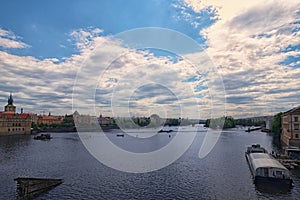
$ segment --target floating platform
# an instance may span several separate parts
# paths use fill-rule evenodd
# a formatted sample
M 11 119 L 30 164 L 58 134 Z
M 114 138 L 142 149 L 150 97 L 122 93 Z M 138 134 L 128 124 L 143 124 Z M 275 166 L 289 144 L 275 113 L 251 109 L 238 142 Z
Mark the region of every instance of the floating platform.
M 256 127 L 250 128 L 250 127 L 246 130 L 244 131 L 246 132 L 250 132 L 262 129 L 262 127 Z
M 19 177 L 13 180 L 17 181 L 17 190 L 19 197 L 23 198 L 24 199 L 30 199 L 35 197 L 54 188 L 55 187 L 63 183 L 63 179 L 43 178 L 31 178 L 23 177 Z

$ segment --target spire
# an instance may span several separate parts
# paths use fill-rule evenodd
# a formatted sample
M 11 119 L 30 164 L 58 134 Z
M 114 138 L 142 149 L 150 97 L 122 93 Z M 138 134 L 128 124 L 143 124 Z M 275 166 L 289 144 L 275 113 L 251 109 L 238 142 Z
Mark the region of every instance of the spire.
M 12 92 L 10 92 L 10 97 L 8 99 L 8 105 L 13 105 L 13 103 Z

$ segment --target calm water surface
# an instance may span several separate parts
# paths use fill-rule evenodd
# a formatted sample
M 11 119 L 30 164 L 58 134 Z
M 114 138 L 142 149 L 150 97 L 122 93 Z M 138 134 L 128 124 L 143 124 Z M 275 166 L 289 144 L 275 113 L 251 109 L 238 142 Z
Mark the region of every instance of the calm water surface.
M 223 131 L 218 142 L 208 156 L 203 159 L 198 159 L 198 153 L 206 132 L 198 132 L 195 141 L 186 153 L 174 163 L 160 170 L 143 174 L 131 174 L 114 170 L 100 163 L 87 152 L 76 133 L 50 133 L 54 138 L 50 141 L 41 141 L 33 140 L 33 136 L 20 136 L 0 137 L 0 200 L 16 199 L 16 183 L 13 179 L 19 176 L 38 177 L 47 177 L 64 178 L 64 183 L 50 191 L 37 197 L 37 199 L 57 199 L 61 200 L 68 199 L 282 199 L 300 199 L 300 170 L 292 170 L 291 174 L 295 184 L 294 188 L 286 190 L 256 187 L 253 183 L 251 176 L 244 154 L 246 146 L 252 143 L 259 143 L 270 151 L 272 150 L 272 137 L 262 132 L 247 133 L 239 129 L 235 129 L 227 131 Z M 119 130 L 115 130 L 107 135 L 112 141 L 129 150 L 140 152 L 159 148 L 170 140 L 169 133 L 162 133 L 151 139 L 144 139 L 139 145 L 135 143 L 136 139 L 125 135 L 124 139 L 116 136 Z

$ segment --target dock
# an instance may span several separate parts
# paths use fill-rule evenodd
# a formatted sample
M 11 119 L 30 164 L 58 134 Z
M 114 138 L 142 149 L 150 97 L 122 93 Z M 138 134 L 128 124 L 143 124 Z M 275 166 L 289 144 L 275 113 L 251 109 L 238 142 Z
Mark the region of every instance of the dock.
M 298 168 L 300 164 L 300 160 L 286 159 L 279 159 L 281 158 L 277 159 L 278 161 L 288 169 L 290 170 L 293 169 Z
M 17 190 L 19 197 L 26 199 L 30 199 L 39 195 L 50 190 L 59 185 L 62 183 L 63 183 L 63 179 L 43 178 L 33 178 L 23 177 L 19 177 L 13 180 L 17 181 Z

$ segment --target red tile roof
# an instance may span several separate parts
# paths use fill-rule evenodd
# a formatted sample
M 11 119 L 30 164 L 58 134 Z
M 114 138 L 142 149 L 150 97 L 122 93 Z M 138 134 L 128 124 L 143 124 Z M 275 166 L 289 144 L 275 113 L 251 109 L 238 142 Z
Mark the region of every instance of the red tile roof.
M 0 116 L 6 118 L 20 118 L 27 119 L 25 118 L 29 117 L 29 114 L 25 113 L 20 114 L 16 113 L 10 113 L 0 112 Z

